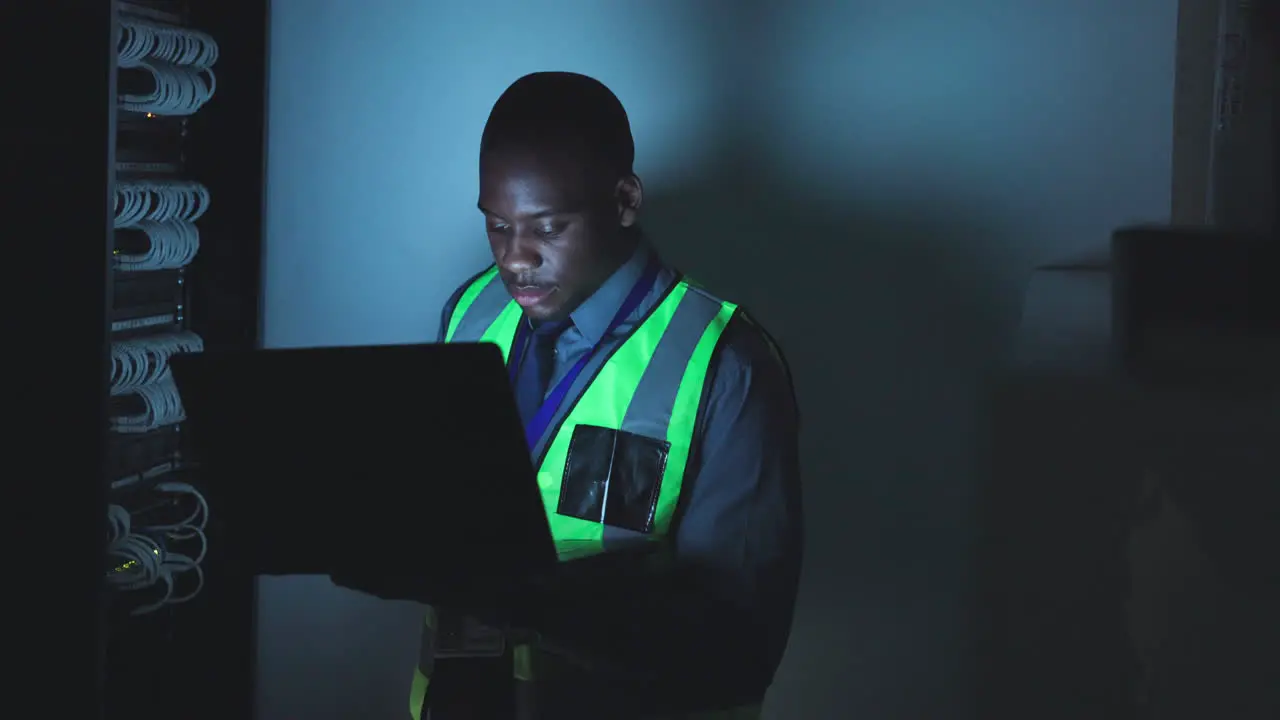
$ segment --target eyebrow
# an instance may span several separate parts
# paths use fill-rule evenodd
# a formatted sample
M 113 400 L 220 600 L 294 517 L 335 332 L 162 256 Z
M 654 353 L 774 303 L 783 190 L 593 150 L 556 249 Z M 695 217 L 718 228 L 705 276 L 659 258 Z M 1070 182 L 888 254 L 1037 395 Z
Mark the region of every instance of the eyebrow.
M 550 209 L 546 209 L 528 216 L 530 219 L 542 219 L 558 215 L 569 214 L 564 211 Z M 501 219 L 507 219 L 502 216 L 484 207 L 482 203 L 477 203 L 477 208 L 483 213 Z

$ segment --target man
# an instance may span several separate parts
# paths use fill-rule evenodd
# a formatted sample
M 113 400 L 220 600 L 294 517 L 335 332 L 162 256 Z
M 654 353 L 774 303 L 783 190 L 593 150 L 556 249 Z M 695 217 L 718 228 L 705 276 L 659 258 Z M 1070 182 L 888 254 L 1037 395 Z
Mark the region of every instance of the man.
M 634 149 L 627 114 L 611 90 L 585 75 L 547 72 L 523 76 L 504 92 L 491 111 L 481 142 L 479 202 L 495 264 L 458 288 L 443 310 L 439 341 L 494 341 L 507 355 L 553 533 L 559 541 L 662 537 L 670 542 L 676 564 L 629 582 L 553 600 L 565 621 L 538 629 L 545 644 L 571 647 L 601 661 L 588 670 L 573 662 L 557 661 L 536 642 L 507 652 L 515 675 L 534 691 L 523 696 L 522 718 L 754 717 L 787 643 L 799 573 L 802 539 L 797 442 L 797 411 L 785 361 L 769 336 L 741 310 L 706 293 L 660 262 L 636 224 L 644 190 L 632 168 Z M 424 701 L 433 720 L 478 716 L 486 698 L 507 697 L 497 689 L 449 687 L 461 661 L 425 654 L 414 680 L 411 711 L 420 718 Z M 440 624 L 459 622 L 442 611 L 428 613 L 426 646 L 438 645 Z

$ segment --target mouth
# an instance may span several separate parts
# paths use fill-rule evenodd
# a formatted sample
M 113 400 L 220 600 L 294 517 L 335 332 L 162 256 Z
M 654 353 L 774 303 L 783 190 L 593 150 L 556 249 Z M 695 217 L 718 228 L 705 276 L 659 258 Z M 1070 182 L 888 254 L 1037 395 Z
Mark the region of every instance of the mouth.
M 516 303 L 523 307 L 528 308 L 535 306 L 543 302 L 556 291 L 556 287 L 528 286 L 517 286 L 513 285 L 508 287 L 509 293 Z

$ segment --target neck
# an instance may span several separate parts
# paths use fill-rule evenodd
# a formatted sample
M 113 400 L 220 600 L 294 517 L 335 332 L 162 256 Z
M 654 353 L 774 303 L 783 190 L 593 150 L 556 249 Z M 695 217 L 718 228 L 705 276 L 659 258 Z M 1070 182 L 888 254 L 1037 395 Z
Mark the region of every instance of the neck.
M 642 267 L 631 268 L 633 258 L 637 257 L 643 245 L 633 242 L 626 246 L 614 245 L 606 257 L 598 258 L 596 269 L 599 274 L 592 288 L 574 303 L 572 308 L 566 307 L 566 315 L 572 317 L 575 324 L 589 336 L 598 337 L 605 331 L 604 326 L 620 307 L 630 289 L 642 273 Z M 614 252 L 626 247 L 628 252 Z
M 613 244 L 615 249 L 609 265 L 609 271 L 605 274 L 606 278 L 610 276 L 632 257 L 640 246 L 643 236 L 639 226 L 620 228 L 617 242 Z
M 606 256 L 606 260 L 602 264 L 599 279 L 592 291 L 594 293 L 634 256 L 641 243 L 641 236 L 637 228 L 623 228 L 616 243 L 612 243 L 612 249 Z

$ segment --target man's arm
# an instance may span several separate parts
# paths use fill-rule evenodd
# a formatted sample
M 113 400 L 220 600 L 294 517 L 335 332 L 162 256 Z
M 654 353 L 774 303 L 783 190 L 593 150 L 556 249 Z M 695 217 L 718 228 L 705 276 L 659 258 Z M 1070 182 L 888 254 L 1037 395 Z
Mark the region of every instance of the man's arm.
M 707 661 L 715 661 L 764 690 L 772 680 L 789 636 L 803 550 L 803 537 L 798 440 L 798 409 L 786 364 L 768 336 L 741 314 L 727 330 L 708 396 L 690 493 L 677 525 L 676 544 L 680 564 L 700 572 L 708 601 L 727 610 L 730 626 L 712 630 L 729 634 L 721 653 L 710 650 Z M 707 640 L 691 637 L 691 643 Z
M 771 682 L 789 636 L 802 552 L 803 535 L 799 486 L 797 412 L 787 371 L 765 335 L 745 318 L 736 318 L 727 330 L 703 404 L 701 428 L 675 533 L 676 568 L 623 585 L 598 590 L 576 602 L 557 599 L 561 617 L 544 628 L 545 634 L 600 657 L 632 690 L 646 697 L 666 696 L 671 704 L 758 700 Z

